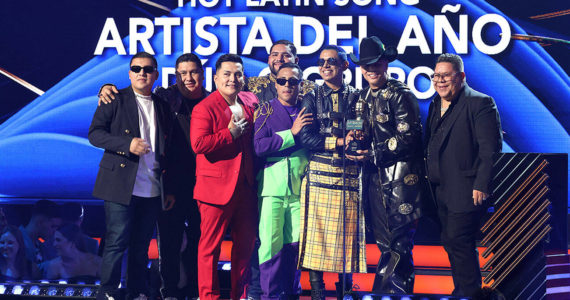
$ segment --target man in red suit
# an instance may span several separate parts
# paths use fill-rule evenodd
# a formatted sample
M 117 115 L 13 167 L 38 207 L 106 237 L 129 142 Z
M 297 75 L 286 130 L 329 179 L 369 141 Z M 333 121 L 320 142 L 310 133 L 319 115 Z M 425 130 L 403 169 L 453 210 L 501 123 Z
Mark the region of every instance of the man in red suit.
M 253 109 L 250 101 L 256 97 L 250 93 L 240 93 L 244 83 L 243 62 L 239 56 L 232 54 L 224 54 L 217 60 L 214 78 L 217 90 L 194 107 L 191 118 L 190 135 L 192 148 L 196 154 L 196 183 L 193 196 L 197 201 L 201 216 L 201 236 L 198 247 L 198 280 L 199 296 L 201 300 L 220 299 L 220 293 L 217 269 L 222 240 L 227 229 L 231 225 L 233 245 L 231 255 L 231 280 L 232 288 L 230 297 L 235 300 L 243 298 L 247 281 L 249 261 L 253 249 L 257 223 L 257 206 L 254 187 L 255 181 L 252 142 Z

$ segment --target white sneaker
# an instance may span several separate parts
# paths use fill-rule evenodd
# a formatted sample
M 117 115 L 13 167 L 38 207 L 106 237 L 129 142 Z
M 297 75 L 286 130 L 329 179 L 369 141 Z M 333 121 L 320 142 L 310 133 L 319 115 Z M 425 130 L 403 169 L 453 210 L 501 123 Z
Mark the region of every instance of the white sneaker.
M 105 293 L 105 298 L 108 300 L 115 300 L 113 296 L 111 296 L 107 293 Z

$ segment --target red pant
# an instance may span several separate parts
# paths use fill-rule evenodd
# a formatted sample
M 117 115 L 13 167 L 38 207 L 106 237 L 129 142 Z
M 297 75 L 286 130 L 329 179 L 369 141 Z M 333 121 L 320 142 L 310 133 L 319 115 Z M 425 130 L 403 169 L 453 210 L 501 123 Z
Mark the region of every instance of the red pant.
M 223 237 L 229 225 L 231 227 L 231 235 L 233 243 L 231 255 L 231 299 L 236 300 L 245 298 L 245 288 L 249 278 L 249 263 L 254 246 L 258 216 L 258 210 L 255 192 L 244 180 L 239 180 L 233 195 L 227 206 L 214 205 L 198 201 L 198 205 L 201 216 L 201 235 L 198 247 L 198 280 L 199 296 L 201 300 L 220 299 L 220 290 L 217 269 Z

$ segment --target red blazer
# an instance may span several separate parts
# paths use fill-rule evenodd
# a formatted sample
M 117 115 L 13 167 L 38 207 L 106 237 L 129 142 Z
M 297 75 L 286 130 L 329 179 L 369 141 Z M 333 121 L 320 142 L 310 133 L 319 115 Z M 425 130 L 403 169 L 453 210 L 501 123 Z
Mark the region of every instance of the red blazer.
M 194 190 L 194 199 L 211 204 L 222 205 L 227 204 L 231 198 L 235 189 L 239 175 L 245 176 L 248 183 L 253 186 L 255 180 L 254 173 L 254 161 L 252 139 L 253 117 L 252 96 L 256 99 L 254 94 L 241 92 L 238 96 L 244 109 L 244 114 L 249 124 L 249 130 L 240 137 L 234 141 L 228 128 L 232 113 L 228 105 L 219 92 L 215 91 L 194 107 L 191 117 L 190 134 L 191 145 L 193 150 L 197 155 L 196 160 L 196 182 Z

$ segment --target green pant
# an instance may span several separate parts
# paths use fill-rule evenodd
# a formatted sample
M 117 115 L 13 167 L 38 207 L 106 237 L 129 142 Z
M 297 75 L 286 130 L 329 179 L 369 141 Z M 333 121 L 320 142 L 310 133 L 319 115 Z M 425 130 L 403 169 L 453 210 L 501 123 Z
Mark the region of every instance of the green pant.
M 298 244 L 299 239 L 300 209 L 299 196 L 293 196 L 277 197 L 267 196 L 261 198 L 260 208 L 259 236 L 261 243 L 259 250 L 260 280 L 261 287 L 263 292 L 262 299 L 277 299 L 281 293 L 289 295 L 295 294 L 298 284 L 299 278 L 297 270 Z

